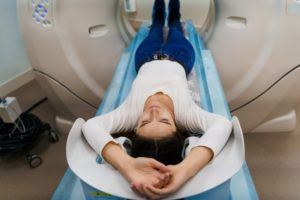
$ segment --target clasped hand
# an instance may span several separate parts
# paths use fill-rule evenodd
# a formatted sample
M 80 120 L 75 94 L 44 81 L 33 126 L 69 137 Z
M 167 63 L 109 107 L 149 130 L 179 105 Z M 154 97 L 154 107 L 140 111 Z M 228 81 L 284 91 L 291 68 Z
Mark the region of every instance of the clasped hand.
M 139 157 L 133 159 L 127 164 L 126 177 L 130 181 L 132 190 L 141 195 L 151 199 L 160 199 L 173 193 L 179 189 L 189 178 L 187 171 L 181 164 L 164 166 L 165 165 L 155 160 L 155 159 Z

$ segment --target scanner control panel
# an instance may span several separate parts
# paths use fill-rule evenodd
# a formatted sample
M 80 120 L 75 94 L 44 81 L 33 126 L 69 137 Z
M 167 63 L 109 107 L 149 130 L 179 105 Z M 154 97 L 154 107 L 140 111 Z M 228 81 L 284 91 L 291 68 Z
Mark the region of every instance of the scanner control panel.
M 45 28 L 49 28 L 53 26 L 52 13 L 52 1 L 50 0 L 29 0 L 30 14 L 31 12 L 32 19 L 36 24 L 40 25 Z

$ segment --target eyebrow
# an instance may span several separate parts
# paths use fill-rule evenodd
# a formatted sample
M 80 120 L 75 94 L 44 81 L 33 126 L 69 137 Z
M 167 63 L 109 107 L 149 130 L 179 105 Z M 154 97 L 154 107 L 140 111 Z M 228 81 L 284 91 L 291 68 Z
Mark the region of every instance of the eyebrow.
M 138 127 L 140 128 L 144 126 L 148 123 L 150 122 L 142 122 L 142 124 Z
M 171 125 L 171 124 L 168 119 L 163 119 L 158 122 L 160 122 Z

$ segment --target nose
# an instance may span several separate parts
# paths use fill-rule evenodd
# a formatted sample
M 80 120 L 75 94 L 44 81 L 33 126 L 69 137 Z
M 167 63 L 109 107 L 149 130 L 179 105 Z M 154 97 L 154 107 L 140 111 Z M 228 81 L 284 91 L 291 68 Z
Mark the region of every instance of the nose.
M 150 109 L 150 119 L 151 121 L 157 118 L 159 114 L 159 108 L 155 107 L 154 107 Z

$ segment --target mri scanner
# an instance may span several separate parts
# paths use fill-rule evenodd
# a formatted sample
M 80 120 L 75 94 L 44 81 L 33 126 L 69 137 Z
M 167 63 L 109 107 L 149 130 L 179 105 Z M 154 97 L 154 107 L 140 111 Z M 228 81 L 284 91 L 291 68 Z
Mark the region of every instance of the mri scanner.
M 299 19 L 300 15 L 300 0 L 258 0 L 246 1 L 228 0 L 224 1 L 218 0 L 182 0 L 182 13 L 183 19 L 192 19 L 197 29 L 202 35 L 207 46 L 212 52 L 220 74 L 231 112 L 239 117 L 244 132 L 273 132 L 292 131 L 296 125 L 296 117 L 294 109 L 300 100 L 300 94 L 294 90 L 300 86 L 299 71 L 300 31 Z M 26 49 L 37 78 L 57 112 L 57 123 L 62 125 L 74 121 L 77 117 L 90 118 L 94 115 L 110 82 L 115 67 L 124 49 L 134 36 L 141 23 L 148 21 L 151 14 L 152 1 L 143 0 L 18 0 L 18 11 L 21 31 L 25 42 Z M 40 8 L 36 7 L 40 3 Z
M 294 90 L 300 86 L 299 58 L 300 44 L 298 38 L 300 34 L 300 0 L 258 0 L 246 1 L 228 0 L 224 1 L 218 0 L 181 0 L 183 20 L 191 18 L 197 30 L 202 36 L 205 44 L 211 51 L 220 75 L 231 113 L 238 116 L 244 132 L 279 132 L 292 131 L 296 126 L 296 120 L 295 107 L 300 103 L 300 94 Z M 94 116 L 112 79 L 113 73 L 125 48 L 135 36 L 138 29 L 142 23 L 149 22 L 151 14 L 152 1 L 145 0 L 18 0 L 18 9 L 20 28 L 25 44 L 26 49 L 37 78 L 57 112 L 57 126 L 70 125 L 78 117 L 86 119 Z

